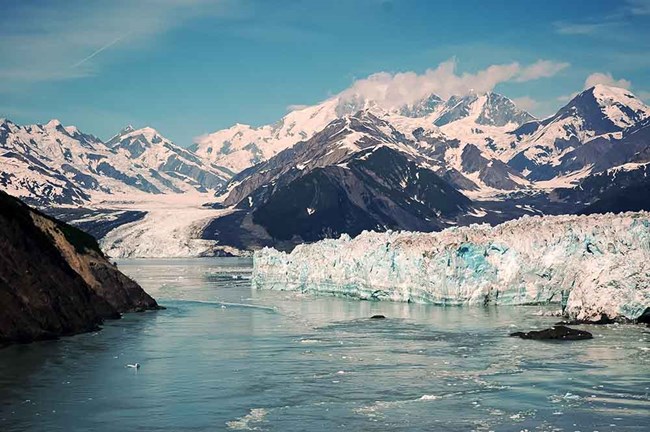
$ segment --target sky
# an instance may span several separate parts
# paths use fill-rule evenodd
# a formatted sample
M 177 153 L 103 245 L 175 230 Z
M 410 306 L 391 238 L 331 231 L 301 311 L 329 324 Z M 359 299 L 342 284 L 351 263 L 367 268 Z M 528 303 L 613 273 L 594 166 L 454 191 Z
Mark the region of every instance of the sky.
M 392 102 L 408 102 L 430 90 L 445 96 L 470 91 L 496 91 L 513 99 L 518 105 L 541 117 L 551 114 L 570 99 L 572 95 L 593 84 L 604 83 L 625 87 L 650 103 L 650 0 L 491 1 L 367 0 L 57 0 L 0 0 L 4 11 L 0 16 L 0 115 L 20 124 L 44 123 L 53 117 L 106 140 L 128 124 L 138 127 L 152 126 L 181 146 L 189 146 L 195 137 L 239 123 L 259 125 L 275 122 L 292 109 L 317 103 L 341 92 L 355 92 Z

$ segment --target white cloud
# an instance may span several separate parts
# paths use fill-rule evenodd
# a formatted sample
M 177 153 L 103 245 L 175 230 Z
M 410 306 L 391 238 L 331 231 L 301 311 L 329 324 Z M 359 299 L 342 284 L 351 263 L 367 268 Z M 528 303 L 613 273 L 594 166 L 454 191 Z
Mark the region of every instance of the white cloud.
M 18 84 L 76 78 L 92 75 L 98 71 L 101 57 L 111 50 L 139 49 L 154 41 L 155 37 L 195 17 L 209 14 L 222 17 L 237 10 L 230 7 L 232 0 L 115 0 L 100 2 L 90 2 L 83 0 L 71 0 L 63 6 L 60 2 L 47 2 L 37 7 L 20 2 L 12 14 L 12 18 L 0 30 L 0 77 L 2 87 L 6 89 Z
M 518 108 L 528 111 L 532 111 L 539 106 L 539 102 L 527 96 L 522 97 L 513 99 L 513 101 Z
M 533 80 L 541 78 L 545 78 L 553 76 L 562 70 L 568 67 L 570 63 L 560 62 L 555 62 L 547 60 L 540 60 L 535 63 L 522 69 L 516 81 L 521 82 Z
M 614 79 L 611 73 L 593 73 L 587 77 L 584 84 L 584 88 L 587 89 L 592 87 L 598 84 L 602 84 L 617 87 L 621 87 L 627 89 L 631 88 L 631 83 L 629 80 L 621 79 L 618 80 Z
M 558 34 L 571 35 L 590 35 L 605 31 L 614 26 L 618 23 L 610 22 L 586 23 L 574 23 L 561 21 L 554 23 L 555 30 Z
M 355 81 L 352 86 L 339 94 L 343 99 L 360 97 L 366 99 L 375 101 L 382 107 L 389 108 L 415 102 L 433 93 L 445 98 L 455 95 L 463 95 L 471 91 L 482 92 L 491 91 L 498 84 L 511 81 L 522 82 L 552 76 L 564 68 L 568 67 L 568 63 L 559 63 L 546 60 L 540 60 L 528 66 L 523 66 L 516 62 L 508 64 L 492 65 L 475 73 L 464 73 L 460 74 L 456 72 L 456 61 L 452 59 L 444 62 L 434 69 L 428 69 L 424 73 L 406 72 L 395 73 L 381 72 L 373 74 L 366 78 Z
M 579 22 L 558 21 L 553 23 L 556 33 L 566 35 L 578 35 L 594 37 L 600 37 L 611 41 L 612 39 L 625 40 L 632 40 L 636 41 L 640 38 L 638 31 L 634 26 L 630 26 L 630 15 L 642 16 L 646 16 L 650 15 L 650 0 L 625 0 L 606 14 L 590 15 L 586 15 L 584 19 Z

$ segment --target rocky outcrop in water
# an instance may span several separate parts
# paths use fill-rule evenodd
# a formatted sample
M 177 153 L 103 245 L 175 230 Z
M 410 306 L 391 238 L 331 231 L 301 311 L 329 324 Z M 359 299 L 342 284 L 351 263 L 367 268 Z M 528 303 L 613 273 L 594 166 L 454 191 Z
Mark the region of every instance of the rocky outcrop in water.
M 107 318 L 118 318 L 122 312 L 141 311 L 160 308 L 156 302 L 136 283 L 124 275 L 104 257 L 94 238 L 82 231 L 40 213 L 7 194 L 0 192 L 0 306 L 0 346 L 12 343 L 29 342 L 95 330 Z
M 512 337 L 519 337 L 523 339 L 542 340 L 579 340 L 592 339 L 593 335 L 587 331 L 577 330 L 561 325 L 557 325 L 547 329 L 538 331 L 522 332 L 516 332 L 509 335 Z

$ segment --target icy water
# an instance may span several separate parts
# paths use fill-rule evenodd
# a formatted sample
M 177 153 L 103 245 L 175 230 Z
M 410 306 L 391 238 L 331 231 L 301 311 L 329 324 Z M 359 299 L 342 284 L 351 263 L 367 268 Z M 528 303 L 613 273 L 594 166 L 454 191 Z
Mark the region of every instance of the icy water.
M 120 268 L 140 282 L 168 310 L 126 316 L 121 320 L 108 322 L 100 332 L 0 350 L 0 431 L 77 431 L 213 431 L 236 430 L 287 431 L 650 431 L 650 329 L 632 326 L 591 327 L 595 340 L 564 343 L 528 341 L 506 337 L 509 332 L 549 326 L 556 319 L 534 315 L 540 308 L 446 308 L 305 296 L 293 293 L 254 291 L 249 287 L 250 261 L 234 259 L 205 259 L 201 260 L 137 261 L 120 262 Z M 388 320 L 369 320 L 372 314 L 385 314 Z M 141 363 L 139 371 L 125 367 L 126 363 Z

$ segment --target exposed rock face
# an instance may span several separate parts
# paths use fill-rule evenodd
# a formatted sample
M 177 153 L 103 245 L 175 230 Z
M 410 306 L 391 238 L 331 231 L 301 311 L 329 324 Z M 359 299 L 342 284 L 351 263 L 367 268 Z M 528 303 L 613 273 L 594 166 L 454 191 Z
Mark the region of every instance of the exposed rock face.
M 437 126 L 443 126 L 471 115 L 473 111 L 478 111 L 477 124 L 489 126 L 504 126 L 510 124 L 515 124 L 520 125 L 534 120 L 534 117 L 525 111 L 519 110 L 511 100 L 501 95 L 489 92 L 483 95 L 475 94 L 471 94 L 461 97 L 453 96 L 447 101 L 441 114 L 436 120 L 434 124 Z
M 155 300 L 104 258 L 94 238 L 84 232 L 50 218 L 30 208 L 18 200 L 0 191 L 0 302 L 2 309 L 0 316 L 0 346 L 11 343 L 49 339 L 97 329 L 105 318 L 119 318 L 121 312 L 137 311 L 159 308 Z
M 235 177 L 231 183 L 232 188 L 223 203 L 252 214 L 252 222 L 272 238 L 275 245 L 284 241 L 292 245 L 338 236 L 343 233 L 356 235 L 365 230 L 405 229 L 427 232 L 440 229 L 455 223 L 454 218 L 471 207 L 471 201 L 443 178 L 435 168 L 435 162 L 417 153 L 411 141 L 385 121 L 366 111 L 361 111 L 353 115 L 334 121 L 310 140 L 304 141 Z M 216 227 L 210 226 L 203 232 L 208 239 Z M 238 225 L 244 229 L 245 220 Z
M 596 173 L 627 162 L 637 152 L 647 145 L 647 140 L 650 115 L 650 108 L 626 89 L 598 85 L 580 93 L 553 116 L 541 121 L 527 123 L 511 133 L 518 137 L 517 153 L 507 164 L 525 174 L 530 181 L 549 180 L 559 176 L 586 170 L 587 173 Z

